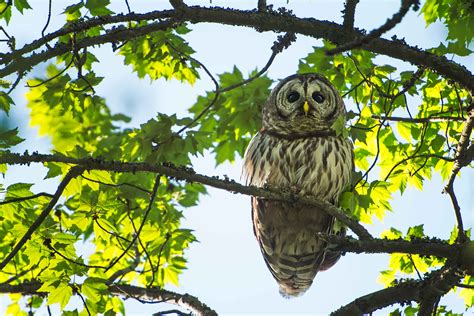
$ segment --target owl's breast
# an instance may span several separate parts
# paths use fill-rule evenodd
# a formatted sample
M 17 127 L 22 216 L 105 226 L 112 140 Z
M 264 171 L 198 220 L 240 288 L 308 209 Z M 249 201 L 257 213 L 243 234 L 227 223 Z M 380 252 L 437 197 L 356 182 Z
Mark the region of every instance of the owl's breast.
M 243 174 L 247 184 L 262 187 L 266 185 L 280 189 L 287 189 L 303 194 L 330 201 L 336 201 L 340 194 L 349 183 L 353 167 L 352 148 L 351 142 L 347 139 L 335 136 L 298 138 L 292 140 L 279 138 L 265 134 L 257 134 L 252 140 L 247 149 L 244 159 Z

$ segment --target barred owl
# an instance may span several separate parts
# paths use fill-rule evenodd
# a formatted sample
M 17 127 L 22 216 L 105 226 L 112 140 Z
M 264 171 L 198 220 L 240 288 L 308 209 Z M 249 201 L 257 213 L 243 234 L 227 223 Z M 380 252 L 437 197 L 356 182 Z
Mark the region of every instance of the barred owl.
M 263 108 L 262 114 L 263 120 L 261 129 L 251 140 L 244 157 L 243 175 L 248 185 L 252 185 L 290 191 L 295 194 L 308 196 L 336 204 L 341 193 L 349 184 L 353 167 L 353 147 L 350 140 L 342 136 L 337 136 L 331 127 L 335 120 L 345 116 L 345 107 L 341 97 L 333 86 L 324 76 L 314 73 L 289 76 L 281 81 L 272 91 Z M 254 232 L 267 266 L 280 286 L 280 293 L 286 297 L 300 296 L 310 287 L 317 272 L 327 269 L 334 265 L 341 255 L 338 251 L 331 251 L 323 240 L 317 238 L 316 233 L 344 234 L 346 230 L 324 211 L 315 207 L 289 202 L 269 200 L 252 196 L 252 216 Z

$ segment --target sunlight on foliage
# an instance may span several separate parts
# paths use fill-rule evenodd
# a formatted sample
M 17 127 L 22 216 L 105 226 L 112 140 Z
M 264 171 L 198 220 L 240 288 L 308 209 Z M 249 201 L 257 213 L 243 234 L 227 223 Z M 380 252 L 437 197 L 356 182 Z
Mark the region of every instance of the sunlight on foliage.
M 136 285 L 144 289 L 162 289 L 169 285 L 180 286 L 179 276 L 188 266 L 187 251 L 196 240 L 194 232 L 182 224 L 187 209 L 198 205 L 207 188 L 194 180 L 187 182 L 180 177 L 139 171 L 115 172 L 87 167 L 70 180 L 62 191 L 47 193 L 42 189 L 68 179 L 74 166 L 66 157 L 99 164 L 105 161 L 118 165 L 140 163 L 171 168 L 194 175 L 193 162 L 195 158 L 210 158 L 216 166 L 242 157 L 250 140 L 262 127 L 261 112 L 275 80 L 267 74 L 260 75 L 257 69 L 247 74 L 228 61 L 226 71 L 215 77 L 217 87 L 202 92 L 182 118 L 175 114 L 155 113 L 134 127 L 128 127 L 132 117 L 114 111 L 96 91 L 104 79 L 94 72 L 100 62 L 96 48 L 101 45 L 123 58 L 123 64 L 137 77 L 154 83 L 175 79 L 186 89 L 200 80 L 214 79 L 187 41 L 194 23 L 200 23 L 201 13 L 192 14 L 172 4 L 157 17 L 155 12 L 135 12 L 127 1 L 121 4 L 127 10 L 116 14 L 110 0 L 86 0 L 69 3 L 60 12 L 61 29 L 56 32 L 51 28 L 38 29 L 42 36 L 25 46 L 18 34 L 10 36 L 6 29 L 12 19 L 33 9 L 31 0 L 0 1 L 0 18 L 6 26 L 1 28 L 2 45 L 9 50 L 0 54 L 1 71 L 18 63 L 18 68 L 0 80 L 0 110 L 3 114 L 0 132 L 0 156 L 18 152 L 27 133 L 17 126 L 14 108 L 24 100 L 11 91 L 26 82 L 26 105 L 29 110 L 29 123 L 48 144 L 49 153 L 58 159 L 52 161 L 18 162 L 19 166 L 42 176 L 45 182 L 24 183 L 8 173 L 14 184 L 0 184 L 3 200 L 0 204 L 0 261 L 5 260 L 19 240 L 35 225 L 38 218 L 44 218 L 18 252 L 0 271 L 0 284 L 11 286 L 37 281 L 39 295 L 8 294 L 7 315 L 31 315 L 53 305 L 66 316 L 125 314 L 124 301 L 110 293 L 110 284 Z M 351 217 L 364 225 L 383 220 L 388 212 L 397 212 L 391 201 L 411 187 L 422 191 L 426 182 L 438 174 L 446 183 L 458 158 L 457 149 L 472 101 L 465 83 L 442 76 L 436 66 L 415 62 L 419 68 L 408 63 L 402 70 L 368 49 L 373 42 L 364 43 L 357 49 L 334 55 L 326 54 L 337 45 L 325 40 L 300 60 L 296 69 L 284 69 L 290 73 L 322 72 L 342 95 L 347 108 L 347 117 L 336 120 L 331 127 L 337 134 L 351 139 L 354 145 L 354 170 L 351 184 L 340 197 L 339 207 Z M 440 21 L 446 28 L 446 40 L 423 52 L 413 48 L 412 54 L 430 52 L 448 68 L 451 59 L 471 57 L 474 34 L 473 4 L 467 0 L 425 0 L 419 14 L 427 26 Z M 394 286 L 404 279 L 423 279 L 450 260 L 432 256 L 390 252 L 387 270 L 380 272 L 378 280 L 385 287 Z M 383 240 L 441 241 L 425 234 L 423 225 L 409 227 L 405 233 L 394 227 L 380 233 Z M 474 306 L 474 277 L 464 274 L 458 283 L 447 288 L 461 299 L 467 310 Z M 291 10 L 268 8 L 249 11 L 249 16 L 265 14 L 265 19 L 275 16 L 290 20 L 295 17 Z M 391 316 L 418 315 L 419 305 L 403 303 L 389 312 Z M 454 227 L 449 240 L 442 241 L 451 246 L 458 242 L 458 227 Z M 441 304 L 434 315 L 459 315 Z M 404 42 L 393 37 L 391 43 L 407 48 Z M 0 164 L 0 173 L 6 174 L 8 164 Z M 221 18 L 211 9 L 214 22 Z M 469 227 L 465 227 L 467 239 L 471 238 Z M 27 62 L 36 58 L 38 62 L 32 66 Z M 75 300 L 83 303 L 73 310 Z M 32 68 L 44 62 L 44 68 Z M 148 28 L 154 31 L 139 33 Z

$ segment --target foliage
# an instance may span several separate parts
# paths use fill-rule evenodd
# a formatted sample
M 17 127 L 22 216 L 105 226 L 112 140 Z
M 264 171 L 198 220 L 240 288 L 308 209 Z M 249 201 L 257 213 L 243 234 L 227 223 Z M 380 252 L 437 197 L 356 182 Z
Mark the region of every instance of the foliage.
M 133 284 L 145 287 L 162 288 L 169 284 L 179 285 L 179 274 L 187 267 L 186 250 L 197 238 L 181 223 L 184 209 L 198 204 L 200 196 L 207 193 L 203 185 L 149 172 L 116 172 L 92 169 L 83 171 L 69 182 L 47 218 L 25 243 L 17 255 L 0 271 L 0 283 L 19 284 L 28 281 L 41 282 L 39 290 L 47 295 L 29 297 L 28 307 L 35 310 L 47 305 L 58 304 L 64 315 L 125 314 L 123 302 L 108 291 L 111 283 Z M 184 166 L 192 171 L 192 158 L 211 153 L 216 165 L 242 157 L 250 139 L 260 129 L 260 112 L 274 80 L 263 74 L 236 89 L 226 89 L 256 75 L 256 70 L 245 76 L 237 66 L 218 76 L 216 89 L 199 96 L 186 117 L 161 113 L 137 127 L 123 127 L 132 120 L 129 116 L 113 112 L 106 100 L 95 92 L 102 80 L 94 71 L 98 60 L 92 47 L 77 50 L 72 43 L 106 33 L 104 26 L 98 25 L 79 31 L 61 35 L 54 44 L 71 44 L 71 49 L 49 62 L 44 75 L 28 79 L 27 105 L 30 111 L 30 124 L 51 140 L 51 153 L 63 157 Z M 408 186 L 423 190 L 424 185 L 436 172 L 446 181 L 451 173 L 470 98 L 469 93 L 462 85 L 422 66 L 403 72 L 392 65 L 378 62 L 378 55 L 363 48 L 332 56 L 325 53 L 336 44 L 325 41 L 306 56 L 301 56 L 298 67 L 289 72 L 322 72 L 343 95 L 348 108 L 346 128 L 340 121 L 334 128 L 349 135 L 355 146 L 355 171 L 351 188 L 341 196 L 340 205 L 350 216 L 363 223 L 372 223 L 375 218 L 383 219 L 388 211 L 395 211 L 390 203 L 397 194 L 403 194 Z M 139 78 L 175 80 L 192 85 L 208 72 L 195 58 L 195 52 L 185 39 L 193 27 L 180 22 L 173 28 L 153 32 L 124 41 L 113 41 L 113 47 Z M 4 188 L 4 200 L 0 205 L 0 259 L 5 259 L 15 244 L 49 205 L 54 196 L 39 192 L 35 184 L 18 182 Z M 427 0 L 420 11 L 428 25 L 441 20 L 448 30 L 446 41 L 431 50 L 437 55 L 471 56 L 470 45 L 474 36 L 474 15 L 469 1 Z M 381 272 L 379 280 L 385 287 L 393 286 L 404 278 L 426 275 L 447 263 L 444 258 L 392 252 L 387 270 Z M 63 13 L 64 24 L 71 27 L 93 17 L 108 17 L 114 14 L 108 1 L 88 0 L 70 4 Z M 42 161 L 44 179 L 53 179 L 59 183 L 71 169 L 71 164 L 58 161 Z M 32 9 L 26 0 L 0 2 L 0 18 L 9 23 L 16 15 Z M 405 235 L 394 227 L 380 236 L 388 240 L 423 240 L 427 238 L 422 225 L 409 228 Z M 18 136 L 18 128 L 0 131 L 0 149 L 2 153 L 15 152 L 15 147 L 24 140 Z M 7 91 L 14 84 L 1 81 L 0 109 L 7 114 L 17 101 Z M 7 314 L 26 314 L 22 296 L 11 293 Z M 457 287 L 456 291 L 469 309 L 474 305 L 474 289 Z M 131 20 L 116 27 L 132 31 L 155 22 Z M 391 315 L 415 315 L 420 307 L 411 305 L 391 311 Z M 84 303 L 84 310 L 70 310 L 69 301 L 78 295 Z M 440 305 L 436 315 L 457 315 Z M 466 275 L 461 282 L 469 286 L 474 284 L 473 276 Z M 449 244 L 456 244 L 457 231 L 455 227 Z M 0 168 L 3 174 L 9 172 L 3 163 Z

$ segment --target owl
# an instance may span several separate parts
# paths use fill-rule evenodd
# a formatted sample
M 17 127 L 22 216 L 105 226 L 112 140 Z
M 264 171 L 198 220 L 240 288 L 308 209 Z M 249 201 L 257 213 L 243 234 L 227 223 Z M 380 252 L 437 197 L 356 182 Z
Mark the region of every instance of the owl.
M 248 185 L 288 191 L 296 195 L 302 195 L 336 204 L 340 195 L 350 184 L 353 167 L 353 143 L 343 135 L 337 136 L 331 125 L 339 118 L 345 118 L 345 107 L 342 99 L 335 87 L 321 74 L 308 73 L 292 75 L 280 81 L 270 94 L 262 110 L 262 128 L 252 139 L 244 155 L 243 177 Z M 334 218 L 317 207 L 299 204 L 295 202 L 285 202 L 251 197 L 253 229 L 266 264 L 279 285 L 281 294 L 285 297 L 292 297 L 301 295 L 310 287 L 316 274 L 333 266 L 341 256 L 340 252 L 332 251 L 325 241 L 318 238 L 316 233 L 345 234 L 345 229 Z

